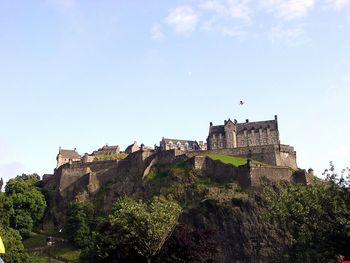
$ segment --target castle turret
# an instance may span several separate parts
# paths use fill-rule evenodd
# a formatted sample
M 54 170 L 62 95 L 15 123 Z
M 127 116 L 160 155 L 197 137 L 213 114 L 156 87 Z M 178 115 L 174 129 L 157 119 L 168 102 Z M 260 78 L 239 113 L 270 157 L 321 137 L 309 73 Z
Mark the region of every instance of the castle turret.
M 235 148 L 237 147 L 236 134 L 236 124 L 229 119 L 228 120 L 223 123 L 225 123 L 224 127 L 225 137 L 225 148 Z

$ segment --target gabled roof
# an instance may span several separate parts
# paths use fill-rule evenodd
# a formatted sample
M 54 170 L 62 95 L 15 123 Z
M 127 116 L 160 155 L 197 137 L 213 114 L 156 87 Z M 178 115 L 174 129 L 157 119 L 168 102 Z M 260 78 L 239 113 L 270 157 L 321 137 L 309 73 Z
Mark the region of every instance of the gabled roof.
M 134 143 L 128 146 L 125 150 L 125 152 L 131 152 L 132 151 L 132 147 L 137 146 L 135 147 L 139 147 L 137 144 L 137 142 L 134 142 Z
M 224 125 L 218 125 L 216 126 L 211 126 L 209 132 L 209 134 L 211 134 L 224 133 Z
M 104 147 L 98 149 L 99 151 L 102 150 L 112 150 L 119 149 L 119 145 L 114 146 L 110 146 L 107 145 L 103 146 Z
M 269 120 L 265 121 L 261 121 L 244 123 L 238 123 L 237 126 L 237 133 L 243 132 L 245 130 L 250 130 L 254 129 L 257 130 L 261 128 L 261 129 L 265 129 L 269 128 L 271 130 L 278 130 L 277 126 L 277 122 L 274 120 Z
M 60 155 L 62 155 L 62 157 L 69 158 L 80 158 L 80 157 L 79 153 L 75 150 L 60 149 L 59 152 Z

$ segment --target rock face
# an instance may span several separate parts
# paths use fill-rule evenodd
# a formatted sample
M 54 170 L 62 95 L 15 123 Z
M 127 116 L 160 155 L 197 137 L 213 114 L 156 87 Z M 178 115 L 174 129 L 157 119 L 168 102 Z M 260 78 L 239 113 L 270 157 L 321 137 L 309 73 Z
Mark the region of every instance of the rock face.
M 266 209 L 259 202 L 259 196 L 256 192 L 262 182 L 268 181 L 273 183 L 283 181 L 291 183 L 307 183 L 309 174 L 304 171 L 296 171 L 288 167 L 263 166 L 250 163 L 237 167 L 214 160 L 204 156 L 187 156 L 175 150 L 161 152 L 157 154 L 148 150 L 141 150 L 130 154 L 124 160 L 73 164 L 65 164 L 55 171 L 54 175 L 44 182 L 44 188 L 50 192 L 49 204 L 50 210 L 45 220 L 54 222 L 57 227 L 61 227 L 65 225 L 67 207 L 72 201 L 85 199 L 91 201 L 99 213 L 106 214 L 110 212 L 115 201 L 122 196 L 128 196 L 138 199 L 148 199 L 156 195 L 161 195 L 178 201 L 185 209 L 179 221 L 196 229 L 208 229 L 213 230 L 213 238 L 219 249 L 214 261 L 226 263 L 238 261 L 257 262 L 271 262 L 271 255 L 278 255 L 277 251 L 283 253 L 285 243 L 284 234 L 264 219 L 262 210 Z

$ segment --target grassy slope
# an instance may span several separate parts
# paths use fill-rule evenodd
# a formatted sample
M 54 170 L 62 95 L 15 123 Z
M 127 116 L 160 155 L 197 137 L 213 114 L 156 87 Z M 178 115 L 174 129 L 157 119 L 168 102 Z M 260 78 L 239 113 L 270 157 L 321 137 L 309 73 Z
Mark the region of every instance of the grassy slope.
M 67 260 L 71 262 L 78 262 L 80 254 L 81 251 L 73 245 L 68 243 L 60 244 L 62 243 L 57 243 L 51 248 L 52 254 L 53 255 L 58 256 Z M 48 235 L 45 235 L 36 233 L 32 233 L 30 238 L 27 239 L 23 241 L 23 243 L 26 249 L 33 249 L 42 247 L 46 247 L 46 239 Z M 31 261 L 29 262 L 48 262 L 48 258 L 47 255 L 40 254 L 39 252 L 34 252 L 30 254 Z M 61 262 L 59 261 L 54 261 L 52 258 L 52 262 Z
M 71 262 L 77 262 L 79 261 L 79 257 L 81 252 L 80 249 L 77 248 L 68 244 L 65 245 L 58 246 L 54 246 L 52 250 L 53 255 L 55 255 L 65 259 Z
M 23 241 L 23 243 L 26 249 L 31 249 L 39 247 L 43 247 L 46 246 L 46 236 L 39 234 L 35 233 L 31 233 L 31 237 Z
M 236 166 L 238 166 L 243 165 L 247 163 L 247 158 L 238 157 L 234 156 L 223 155 L 217 154 L 210 154 L 207 156 L 214 160 L 219 160 L 224 163 L 229 164 Z M 263 164 L 263 163 L 256 161 L 252 160 L 252 163 L 257 164 Z

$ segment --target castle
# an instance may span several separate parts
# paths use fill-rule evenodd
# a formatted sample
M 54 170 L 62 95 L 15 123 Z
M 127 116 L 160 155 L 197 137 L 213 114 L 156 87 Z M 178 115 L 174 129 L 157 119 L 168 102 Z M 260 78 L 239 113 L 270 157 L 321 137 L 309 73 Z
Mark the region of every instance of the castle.
M 210 122 L 209 133 L 207 140 L 207 146 L 209 150 L 213 149 L 217 149 L 232 148 L 265 145 L 280 144 L 279 137 L 277 114 L 273 120 L 261 121 L 255 122 L 251 122 L 247 119 L 245 123 L 237 123 L 237 119 L 232 122 L 230 119 L 224 121 L 224 125 L 213 126 L 213 122 Z
M 236 156 L 253 159 L 272 165 L 281 166 L 287 166 L 297 170 L 296 153 L 293 147 L 288 145 L 282 145 L 279 138 L 278 121 L 276 114 L 273 120 L 251 122 L 247 119 L 244 123 L 238 123 L 237 120 L 232 121 L 231 119 L 225 120 L 223 125 L 214 125 L 210 122 L 207 142 L 191 140 L 162 138 L 158 147 L 156 144 L 154 148 L 142 146 L 138 146 L 136 142 L 128 146 L 124 152 L 120 151 L 119 145 L 111 146 L 106 145 L 90 154 L 85 153 L 84 157 L 79 154 L 76 149 L 72 150 L 65 150 L 60 148 L 57 157 L 57 164 L 56 169 L 66 163 L 89 162 L 100 160 L 119 159 L 115 157 L 120 153 L 127 155 L 142 149 L 146 149 L 154 152 L 176 150 L 189 153 L 194 152 L 197 154 L 212 153 Z
M 266 178 L 271 181 L 282 181 L 307 183 L 312 174 L 299 172 L 296 160 L 296 153 L 291 145 L 280 144 L 277 115 L 273 120 L 250 122 L 239 123 L 235 120 L 225 120 L 223 125 L 214 125 L 210 122 L 207 142 L 192 140 L 162 138 L 159 144 L 153 148 L 140 145 L 135 142 L 127 147 L 124 151 L 120 151 L 120 146 L 103 146 L 90 154 L 86 153 L 82 156 L 75 150 L 65 150 L 60 148 L 57 157 L 57 165 L 53 176 L 45 176 L 44 180 L 57 180 L 58 188 L 61 196 L 71 195 L 79 188 L 83 189 L 87 188 L 90 193 L 95 193 L 100 186 L 117 177 L 132 174 L 142 179 L 146 177 L 154 164 L 167 165 L 176 162 L 185 161 L 191 163 L 194 168 L 200 170 L 205 174 L 212 174 L 224 178 L 229 177 L 237 182 L 243 187 L 259 186 L 260 182 Z M 232 156 L 246 158 L 248 163 L 237 167 L 212 159 L 212 155 Z

